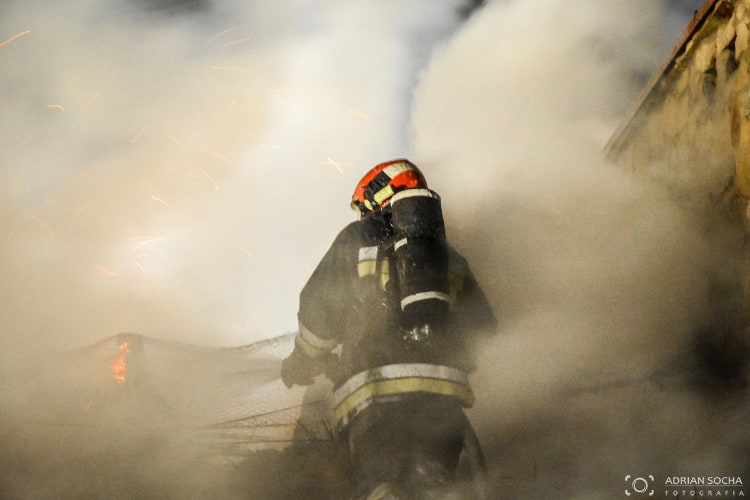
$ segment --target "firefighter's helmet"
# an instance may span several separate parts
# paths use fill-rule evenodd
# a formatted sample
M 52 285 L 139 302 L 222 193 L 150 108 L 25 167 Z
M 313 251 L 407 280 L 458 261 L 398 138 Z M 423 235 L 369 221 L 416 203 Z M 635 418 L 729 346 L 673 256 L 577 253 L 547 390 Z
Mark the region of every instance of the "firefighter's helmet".
M 390 198 L 396 193 L 405 189 L 418 188 L 428 188 L 427 183 L 421 171 L 410 161 L 402 158 L 378 164 L 369 171 L 358 183 L 352 196 L 351 207 L 364 214 L 376 211 L 388 205 Z

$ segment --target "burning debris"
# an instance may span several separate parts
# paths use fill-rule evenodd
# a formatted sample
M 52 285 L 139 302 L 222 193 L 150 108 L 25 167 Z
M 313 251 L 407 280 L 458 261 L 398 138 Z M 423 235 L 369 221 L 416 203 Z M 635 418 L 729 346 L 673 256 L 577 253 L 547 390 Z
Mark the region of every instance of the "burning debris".
M 109 366 L 117 383 L 122 384 L 126 381 L 127 363 L 127 357 L 131 352 L 128 346 L 128 341 L 121 341 L 118 345 L 123 352 L 119 354 L 110 362 Z

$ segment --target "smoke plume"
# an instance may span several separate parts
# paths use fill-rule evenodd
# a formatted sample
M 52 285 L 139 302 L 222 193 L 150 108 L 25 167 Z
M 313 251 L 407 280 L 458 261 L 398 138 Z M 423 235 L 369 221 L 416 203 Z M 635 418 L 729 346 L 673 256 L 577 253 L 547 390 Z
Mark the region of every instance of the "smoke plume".
M 322 2 L 79 0 L 67 2 L 5 0 L 0 7 L 0 57 L 3 63 L 0 186 L 4 278 L 0 287 L 4 336 L 0 440 L 11 459 L 0 462 L 1 485 L 9 498 L 76 498 L 86 491 L 113 497 L 240 498 L 243 492 L 228 491 L 228 472 L 205 471 L 194 449 L 182 443 L 181 428 L 150 419 L 160 407 L 132 408 L 113 403 L 83 410 L 97 415 L 98 430 L 50 425 L 50 416 L 81 417 L 69 402 L 90 366 L 72 367 L 47 352 L 69 352 L 123 331 L 211 346 L 247 344 L 295 329 L 298 292 L 339 229 L 353 218 L 346 205 L 354 184 L 373 163 L 410 155 L 442 196 L 451 239 L 468 260 L 501 319 L 501 330 L 483 354 L 475 380 L 478 404 L 471 414 L 486 448 L 493 488 L 513 498 L 621 498 L 625 474 L 736 474 L 748 437 L 739 431 L 743 408 L 728 410 L 726 399 L 715 403 L 709 415 L 704 398 L 686 389 L 660 391 L 648 378 L 688 352 L 692 329 L 705 318 L 709 279 L 723 261 L 693 215 L 674 203 L 666 191 L 603 162 L 601 149 L 692 13 L 686 5 L 645 0 L 511 0 L 486 2 L 464 22 L 465 13 L 480 2 L 453 0 Z M 192 398 L 209 397 L 208 384 L 196 384 Z M 263 363 L 256 376 L 265 382 L 274 369 Z
M 0 401 L 1 442 L 6 454 L 0 465 L 0 496 L 12 498 L 150 497 L 171 498 L 232 498 L 225 472 L 211 470 L 183 433 L 186 415 L 171 414 L 158 398 L 123 403 L 130 381 L 118 388 L 107 371 L 108 357 L 95 367 L 73 355 L 84 347 L 122 331 L 207 346 L 244 345 L 295 330 L 298 292 L 339 229 L 354 218 L 347 200 L 356 181 L 375 161 L 404 155 L 410 97 L 418 68 L 425 64 L 432 46 L 455 30 L 468 3 L 457 0 L 330 2 L 131 0 L 7 1 L 0 5 L 0 44 L 3 126 L 0 130 L 0 167 L 3 275 L 0 293 L 4 344 Z M 187 408 L 205 408 L 224 388 L 211 385 L 219 374 L 204 367 L 183 366 L 166 363 L 157 377 L 174 385 L 178 374 L 186 377 L 179 386 Z M 278 378 L 279 358 L 240 374 L 250 392 L 266 382 L 268 371 Z
M 355 181 L 375 160 L 403 154 L 407 142 L 403 132 L 416 71 L 435 42 L 445 37 L 459 21 L 460 1 L 420 2 L 404 7 L 395 2 L 321 3 L 298 1 L 282 6 L 259 2 L 78 1 L 59 5 L 52 2 L 4 2 L 2 16 L 4 78 L 2 100 L 6 125 L 0 138 L 4 153 L 2 167 L 5 277 L 2 296 L 7 331 L 24 332 L 23 344 L 84 345 L 112 332 L 127 331 L 214 345 L 247 343 L 295 329 L 297 293 L 338 229 L 352 218 L 347 198 Z
M 740 423 L 748 411 L 725 400 L 705 400 L 682 379 L 691 360 L 697 330 L 713 314 L 709 307 L 712 279 L 736 264 L 738 248 L 723 248 L 718 230 L 708 237 L 702 217 L 677 202 L 666 188 L 604 162 L 602 149 L 649 73 L 660 64 L 669 46 L 656 26 L 664 25 L 668 11 L 651 2 L 549 1 L 539 2 L 512 1 L 488 3 L 432 61 L 416 93 L 413 122 L 416 163 L 429 167 L 434 187 L 443 195 L 450 237 L 465 252 L 501 319 L 500 335 L 485 351 L 476 381 L 480 402 L 473 414 L 490 457 L 494 491 L 507 498 L 619 498 L 627 487 L 624 476 L 665 475 L 747 474 L 748 435 Z

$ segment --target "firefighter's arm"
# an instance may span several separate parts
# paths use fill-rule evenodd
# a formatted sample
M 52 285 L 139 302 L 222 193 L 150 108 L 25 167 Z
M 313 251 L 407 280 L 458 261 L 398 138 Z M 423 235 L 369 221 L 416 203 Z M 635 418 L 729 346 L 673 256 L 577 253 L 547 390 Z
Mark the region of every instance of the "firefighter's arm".
M 460 364 L 465 371 L 472 372 L 477 368 L 478 356 L 487 341 L 498 333 L 498 322 L 492 307 L 464 258 L 459 255 L 454 251 L 451 256 L 451 293 L 453 300 L 450 318 L 451 329 L 460 341 L 461 349 Z
M 348 251 L 351 229 L 345 229 L 338 236 L 301 291 L 298 315 L 299 327 L 294 350 L 282 365 L 282 379 L 289 388 L 294 384 L 305 385 L 312 384 L 314 377 L 323 373 L 330 374 L 338 361 L 338 356 L 332 353 L 339 343 L 342 336 L 342 325 L 339 319 L 348 308 L 352 295 L 348 278 L 351 274 L 352 263 Z
M 293 351 L 282 363 L 281 378 L 285 385 L 290 388 L 294 385 L 311 385 L 315 376 L 331 371 L 331 366 L 338 362 L 338 356 L 331 352 L 337 345 L 337 341 L 323 338 L 316 336 L 301 324 L 299 332 L 295 340 L 295 346 Z

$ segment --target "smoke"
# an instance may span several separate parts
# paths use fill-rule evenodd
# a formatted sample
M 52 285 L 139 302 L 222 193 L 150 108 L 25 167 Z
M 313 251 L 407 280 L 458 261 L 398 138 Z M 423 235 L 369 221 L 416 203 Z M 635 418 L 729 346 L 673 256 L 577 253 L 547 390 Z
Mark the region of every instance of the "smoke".
M 408 102 L 417 67 L 424 63 L 430 48 L 458 25 L 460 1 L 418 2 L 405 7 L 396 2 L 291 2 L 279 7 L 265 2 L 74 1 L 63 5 L 43 1 L 3 3 L 2 34 L 4 127 L 0 139 L 4 153 L 2 171 L 5 277 L 2 292 L 5 327 L 25 345 L 81 346 L 120 330 L 214 345 L 247 343 L 295 329 L 297 293 L 340 226 L 353 219 L 346 201 L 353 184 L 374 161 L 404 154 Z
M 488 290 L 510 329 L 518 321 L 530 321 L 529 331 L 555 330 L 554 338 L 564 339 L 567 334 L 590 335 L 592 326 L 600 332 L 584 343 L 577 337 L 552 348 L 573 359 L 604 344 L 630 352 L 627 343 L 638 350 L 637 359 L 665 351 L 694 320 L 695 306 L 705 296 L 703 243 L 693 222 L 669 198 L 668 193 L 602 161 L 602 147 L 623 115 L 624 96 L 633 96 L 633 83 L 621 76 L 656 64 L 653 47 L 659 42 L 651 27 L 659 22 L 661 10 L 651 3 L 616 2 L 605 7 L 580 1 L 576 6 L 550 1 L 541 9 L 523 1 L 490 5 L 433 61 L 417 95 L 414 120 L 416 158 L 436 171 L 434 183 L 444 196 L 448 214 L 460 239 L 466 242 Z M 612 33 L 615 21 L 638 13 L 649 20 Z M 499 32 L 487 44 L 489 31 Z M 650 342 L 654 330 L 662 332 Z M 482 54 L 468 59 L 466 53 Z
M 485 353 L 476 381 L 480 402 L 474 414 L 488 452 L 495 484 L 519 493 L 551 491 L 548 482 L 568 487 L 560 496 L 574 496 L 598 486 L 620 494 L 622 475 L 665 463 L 645 453 L 647 440 L 668 427 L 682 434 L 694 429 L 714 465 L 728 459 L 721 442 L 712 443 L 693 397 L 661 396 L 652 389 L 603 398 L 559 395 L 585 386 L 645 376 L 685 350 L 691 327 L 704 316 L 712 251 L 692 219 L 660 189 L 601 162 L 601 149 L 644 83 L 678 35 L 662 27 L 679 25 L 655 1 L 490 1 L 463 25 L 459 11 L 476 1 L 251 2 L 81 0 L 66 2 L 4 1 L 0 7 L 0 57 L 3 61 L 0 183 L 3 269 L 1 292 L 6 378 L 0 416 L 8 425 L 1 439 L 13 460 L 0 464 L 11 490 L 37 498 L 81 495 L 80 481 L 115 498 L 124 491 L 167 497 L 227 496 L 223 474 L 203 471 L 189 445 L 181 446 L 173 428 L 149 420 L 158 409 L 93 408 L 101 432 L 39 426 L 63 409 L 77 417 L 60 388 L 86 372 L 45 357 L 49 370 L 41 370 L 35 351 L 71 350 L 121 331 L 208 345 L 240 345 L 295 329 L 298 292 L 340 227 L 352 219 L 346 200 L 355 182 L 373 163 L 409 154 L 425 170 L 432 186 L 442 194 L 452 240 L 467 257 L 503 323 L 502 332 Z M 614 442 L 629 459 L 617 463 L 608 453 Z M 587 480 L 585 473 L 603 462 L 596 480 Z M 733 413 L 712 422 L 718 428 L 735 418 Z M 652 416 L 654 422 L 638 433 L 636 424 Z M 198 400 L 210 390 L 201 386 L 192 394 Z M 546 478 L 534 483 L 532 469 Z
M 457 28 L 466 2 L 458 0 L 323 2 L 240 2 L 129 0 L 7 1 L 0 4 L 0 55 L 4 70 L 1 82 L 0 175 L 3 277 L 0 293 L 4 337 L 0 441 L 7 453 L 0 465 L 3 497 L 230 497 L 224 469 L 212 470 L 185 438 L 182 417 L 165 411 L 159 400 L 119 400 L 104 359 L 93 367 L 71 355 L 78 349 L 122 331 L 210 346 L 237 346 L 295 330 L 298 292 L 339 229 L 354 218 L 347 199 L 356 181 L 373 163 L 406 154 L 410 97 L 418 71 L 434 45 Z M 217 398 L 217 373 L 195 366 L 180 386 L 198 409 Z M 254 365 L 243 379 L 249 392 L 266 381 L 267 374 Z M 176 378 L 165 366 L 158 380 Z M 278 377 L 278 358 L 269 370 Z M 110 388 L 91 392 L 99 382 Z M 196 374 L 211 378 L 195 384 Z
M 703 230 L 707 220 L 675 201 L 665 188 L 604 162 L 602 149 L 643 85 L 643 76 L 662 63 L 671 43 L 657 27 L 665 24 L 669 11 L 650 1 L 547 1 L 539 2 L 512 1 L 488 3 L 431 62 L 416 93 L 413 120 L 416 163 L 429 169 L 432 186 L 442 194 L 451 239 L 466 255 L 501 319 L 501 335 L 486 347 L 475 383 L 480 402 L 472 414 L 488 451 L 494 489 L 509 498 L 620 498 L 625 475 L 662 474 L 746 474 L 748 437 L 741 423 L 748 411 L 724 400 L 707 401 L 689 388 L 681 368 L 691 366 L 696 330 L 710 318 L 711 280 L 736 267 L 736 248 L 724 248 L 719 229 L 709 237 Z

